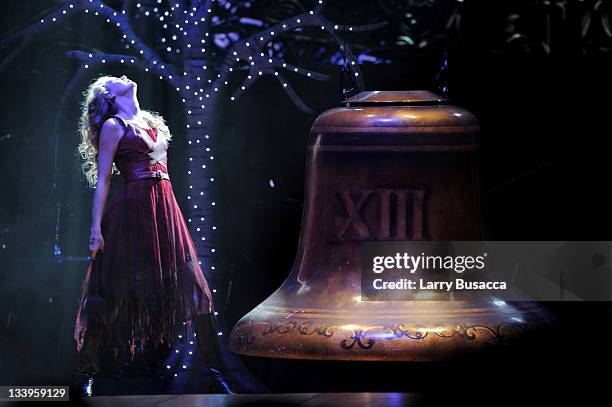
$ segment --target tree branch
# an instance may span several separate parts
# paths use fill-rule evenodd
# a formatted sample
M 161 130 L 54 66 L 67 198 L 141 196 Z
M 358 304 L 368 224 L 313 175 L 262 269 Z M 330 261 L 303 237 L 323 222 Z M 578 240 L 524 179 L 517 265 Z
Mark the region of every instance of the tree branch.
M 335 30 L 343 32 L 362 32 L 374 30 L 385 26 L 389 23 L 386 21 L 375 23 L 372 24 L 360 25 L 353 26 L 355 25 L 334 25 Z M 326 19 L 325 20 L 328 24 L 332 25 L 334 24 Z
M 132 8 L 133 0 L 122 0 L 122 4 L 121 9 L 126 11 L 126 14 L 129 13 L 130 9 Z
M 185 10 L 188 6 L 188 4 L 187 3 L 191 0 L 170 0 L 171 3 L 174 2 L 174 4 L 178 4 L 179 5 L 181 9 Z
M 326 4 L 326 0 L 318 0 L 318 1 L 313 10 L 314 14 L 317 15 L 321 15 L 322 11 Z
M 166 77 L 172 77 L 171 82 L 175 77 L 180 79 L 174 68 L 170 65 L 162 63 L 163 59 L 153 50 L 144 43 L 134 32 L 129 23 L 125 10 L 118 13 L 108 7 L 104 6 L 102 2 L 98 0 L 92 0 L 90 4 L 96 5 L 96 10 L 107 18 L 107 22 L 111 23 L 119 29 L 125 39 L 138 50 L 146 62 L 147 67 L 152 70 L 155 74 Z
M 75 11 L 79 10 L 83 6 L 79 4 L 85 0 L 77 0 L 76 4 L 71 7 L 64 3 L 55 8 L 36 22 L 33 22 L 4 37 L 0 43 L 0 49 L 4 48 L 15 41 L 29 38 L 35 34 L 52 25 Z
M 379 28 L 387 22 L 360 26 L 345 26 L 341 27 L 331 22 L 321 15 L 326 2 L 325 0 L 319 0 L 313 10 L 280 22 L 255 35 L 234 44 L 229 50 L 220 72 L 220 76 L 213 86 L 220 87 L 221 83 L 225 83 L 228 72 L 241 63 L 249 63 L 249 78 L 244 82 L 236 94 L 240 94 L 256 80 L 260 73 L 273 74 L 278 78 L 282 76 L 275 70 L 281 67 L 291 69 L 299 74 L 318 80 L 325 80 L 328 76 L 291 65 L 279 60 L 261 55 L 264 47 L 271 41 L 275 40 L 279 35 L 299 28 L 316 27 L 327 32 L 343 52 L 345 56 L 345 64 L 350 71 L 359 91 L 364 89 L 364 82 L 356 58 L 344 41 L 338 36 L 337 31 L 341 30 L 349 32 L 364 31 Z M 304 111 L 310 110 L 297 96 L 294 90 L 288 86 L 288 82 L 283 78 L 283 87 L 292 100 Z M 252 56 L 256 56 L 254 61 Z
M 280 83 L 283 89 L 287 94 L 292 101 L 299 109 L 308 114 L 313 113 L 313 109 L 312 109 L 304 103 L 287 80 L 282 74 L 277 71 L 274 71 L 274 75 Z M 259 71 L 253 74 L 253 68 L 245 80 L 244 80 L 239 89 L 236 90 L 233 95 L 231 101 L 237 98 L 241 95 L 252 85 L 257 81 L 259 75 Z
M 79 5 L 70 7 L 65 4 L 62 4 L 48 13 L 37 22 L 33 22 L 5 37 L 0 43 L 0 48 L 1 50 L 19 40 L 19 44 L 11 49 L 8 55 L 4 58 L 0 64 L 0 72 L 2 72 L 17 56 L 28 44 L 32 42 L 36 34 L 41 31 L 57 22 L 76 10 L 78 10 Z
M 211 13 L 208 13 L 208 9 L 210 9 L 212 10 L 214 5 L 212 4 L 216 2 L 216 0 L 206 0 L 202 3 L 198 0 L 192 0 L 192 2 L 196 2 L 201 5 L 202 9 L 204 12 L 212 15 L 212 12 Z
M 172 6 L 172 0 L 170 0 L 171 7 L 170 8 L 170 19 L 171 21 L 170 30 L 177 38 L 181 45 L 179 48 L 183 48 L 185 43 L 184 38 L 184 32 L 186 31 L 181 31 L 176 28 L 177 25 L 180 26 L 184 25 L 184 15 L 183 11 L 186 10 L 185 6 L 184 1 L 179 1 L 181 2 L 174 1 L 174 4 Z
M 324 74 L 305 68 L 299 67 L 295 65 L 282 62 L 283 63 L 279 62 L 274 64 L 276 68 L 283 68 L 293 72 L 299 75 L 312 79 L 320 81 L 326 81 L 332 78 L 328 75 Z
M 294 104 L 304 112 L 310 114 L 314 112 L 312 108 L 311 108 L 305 104 L 282 74 L 278 73 L 277 78 L 281 84 L 283 89 L 287 94 Z
M 327 19 L 322 19 L 323 23 L 322 27 L 338 45 L 345 57 L 343 62 L 351 73 L 351 76 L 355 82 L 358 91 L 364 90 L 365 86 L 361 72 L 356 59 L 350 48 L 346 44 L 335 32 L 337 25 L 332 26 L 332 25 Z
M 257 79 L 257 78 L 253 76 L 250 71 L 249 76 L 248 74 L 246 78 L 241 85 L 239 89 L 238 89 L 234 92 L 233 97 L 236 98 L 242 95 Z
M 149 66 L 145 61 L 141 60 L 134 56 L 129 55 L 96 53 L 89 53 L 77 50 L 66 51 L 66 56 L 80 61 L 83 66 L 91 64 L 94 65 L 105 64 L 129 66 L 134 66 L 149 71 Z M 179 87 L 181 83 L 180 78 L 170 77 L 165 77 L 161 76 L 161 78 L 167 80 L 173 87 Z
M 123 38 L 127 40 L 135 47 L 139 50 L 141 56 L 146 62 L 146 67 L 152 70 L 155 74 L 159 75 L 168 80 L 175 86 L 180 86 L 181 79 L 176 72 L 174 67 L 168 64 L 162 63 L 162 58 L 153 50 L 149 47 L 138 37 L 130 26 L 126 9 L 118 12 L 106 5 L 103 1 L 97 0 L 75 0 L 74 2 L 64 3 L 42 18 L 39 23 L 34 23 L 15 33 L 1 42 L 0 48 L 4 48 L 5 44 L 27 35 L 26 42 L 36 34 L 50 26 L 63 20 L 70 14 L 76 11 L 83 11 L 88 14 L 92 14 L 98 16 L 106 17 L 106 21 L 114 26 L 123 34 Z M 4 60 L 0 66 L 0 71 L 15 57 L 16 52 L 20 51 L 23 47 L 19 45 L 18 49 L 12 51 L 8 58 Z M 125 1 L 122 5 L 127 5 L 130 1 Z

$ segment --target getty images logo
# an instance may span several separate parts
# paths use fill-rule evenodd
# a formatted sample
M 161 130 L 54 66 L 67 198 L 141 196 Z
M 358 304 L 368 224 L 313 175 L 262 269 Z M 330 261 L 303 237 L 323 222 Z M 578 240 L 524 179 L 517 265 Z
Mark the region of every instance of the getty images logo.
M 485 261 L 487 253 L 477 256 L 454 256 L 426 255 L 422 253 L 419 255 L 411 255 L 407 253 L 398 253 L 393 256 L 377 256 L 373 257 L 372 271 L 375 273 L 382 273 L 386 270 L 405 270 L 414 273 L 418 270 L 440 270 L 453 271 L 457 273 L 461 273 L 472 270 L 483 270 L 485 267 Z

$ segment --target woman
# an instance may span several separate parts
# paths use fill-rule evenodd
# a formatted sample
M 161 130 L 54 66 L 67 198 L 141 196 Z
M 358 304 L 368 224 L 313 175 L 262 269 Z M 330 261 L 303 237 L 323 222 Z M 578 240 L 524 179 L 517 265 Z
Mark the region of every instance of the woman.
M 172 136 L 160 115 L 140 109 L 137 97 L 137 84 L 126 77 L 102 76 L 93 82 L 85 92 L 80 126 L 81 140 L 79 151 L 84 160 L 83 169 L 90 186 L 95 187 L 90 243 L 91 260 L 83 283 L 80 303 L 75 326 L 75 338 L 80 358 L 79 376 L 82 395 L 91 395 L 94 375 L 99 371 L 102 346 L 110 346 L 116 357 L 121 351 L 130 353 L 132 361 L 137 350 L 149 345 L 172 344 L 182 326 L 193 327 L 217 391 L 230 392 L 220 373 L 217 337 L 211 292 L 199 266 L 196 250 L 174 195 L 167 168 L 167 148 Z M 111 176 L 114 172 L 123 174 L 124 184 L 105 212 Z

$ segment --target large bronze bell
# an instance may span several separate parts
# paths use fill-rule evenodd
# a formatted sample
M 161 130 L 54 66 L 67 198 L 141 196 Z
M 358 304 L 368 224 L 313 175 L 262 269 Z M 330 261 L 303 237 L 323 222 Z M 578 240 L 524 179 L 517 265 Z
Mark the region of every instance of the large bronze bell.
M 280 288 L 238 322 L 230 334 L 230 350 L 250 356 L 297 359 L 375 360 L 443 360 L 457 354 L 505 342 L 547 318 L 548 314 L 534 302 L 508 303 L 485 298 L 481 301 L 361 301 L 359 243 L 365 240 L 482 240 L 480 196 L 474 157 L 479 126 L 471 113 L 428 91 L 381 91 L 361 93 L 343 102 L 342 106 L 326 111 L 317 118 L 311 129 L 308 154 L 305 205 L 298 254 L 289 276 Z

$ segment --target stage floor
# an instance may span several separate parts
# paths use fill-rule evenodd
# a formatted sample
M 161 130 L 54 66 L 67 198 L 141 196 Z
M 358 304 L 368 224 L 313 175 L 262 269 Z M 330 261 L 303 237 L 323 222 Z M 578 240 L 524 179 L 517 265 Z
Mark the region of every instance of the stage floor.
M 282 406 L 321 407 L 350 407 L 417 406 L 423 405 L 423 396 L 419 394 L 407 393 L 295 393 L 291 394 L 226 395 L 220 394 L 194 394 L 172 395 L 137 395 L 115 396 L 99 396 L 84 400 L 84 405 L 99 407 L 116 407 L 120 406 L 141 407 L 155 406 L 160 407 L 192 407 L 251 406 L 267 406 L 271 407 Z

